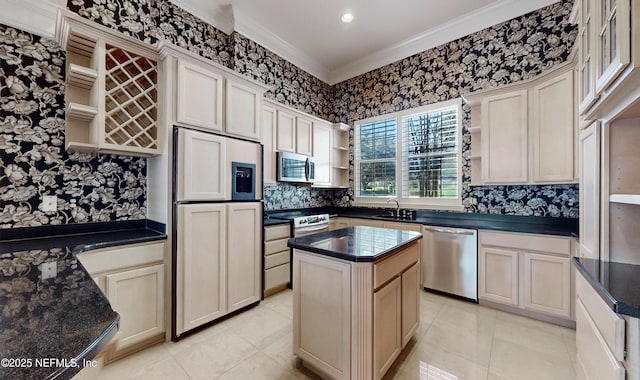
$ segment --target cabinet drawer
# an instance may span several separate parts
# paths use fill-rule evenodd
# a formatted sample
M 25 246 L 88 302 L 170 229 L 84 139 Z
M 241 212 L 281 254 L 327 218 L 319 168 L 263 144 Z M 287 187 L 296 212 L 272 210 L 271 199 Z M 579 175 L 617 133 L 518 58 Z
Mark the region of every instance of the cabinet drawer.
M 269 269 L 280 265 L 285 264 L 290 262 L 290 251 L 286 250 L 288 251 L 284 251 L 265 256 L 265 269 Z
M 621 364 L 612 354 L 596 326 L 597 322 L 593 320 L 580 299 L 576 300 L 576 321 L 577 325 L 576 334 L 576 344 L 577 348 L 576 363 L 578 379 L 607 380 L 625 380 L 625 369 Z
M 265 255 L 268 255 L 287 250 L 289 250 L 287 243 L 288 239 L 278 239 L 280 240 L 269 241 L 265 242 Z
M 269 269 L 265 270 L 265 290 L 268 290 L 274 287 L 285 284 L 289 282 L 290 272 L 290 264 L 288 263 Z
M 571 239 L 562 237 L 547 236 L 528 234 L 501 233 L 481 231 L 480 236 L 480 244 L 513 248 L 531 251 L 537 251 L 562 255 L 569 256 L 571 251 Z
M 265 227 L 265 238 L 264 236 L 265 241 L 271 241 L 277 239 L 286 238 L 290 238 L 290 225 L 288 222 L 287 224 Z
M 98 273 L 108 272 L 160 262 L 164 261 L 164 241 L 157 243 L 145 243 L 132 245 L 116 246 L 103 249 L 90 251 L 78 254 L 78 259 L 89 273 L 93 276 Z
M 374 289 L 376 289 L 387 282 L 418 261 L 420 256 L 420 246 L 417 241 L 402 251 L 382 261 L 374 264 Z
M 575 275 L 577 299 L 583 304 L 586 311 L 597 327 L 597 329 L 617 360 L 622 361 L 624 358 L 625 336 L 625 323 L 624 319 L 618 316 L 600 297 L 587 281 L 583 277 L 579 272 Z

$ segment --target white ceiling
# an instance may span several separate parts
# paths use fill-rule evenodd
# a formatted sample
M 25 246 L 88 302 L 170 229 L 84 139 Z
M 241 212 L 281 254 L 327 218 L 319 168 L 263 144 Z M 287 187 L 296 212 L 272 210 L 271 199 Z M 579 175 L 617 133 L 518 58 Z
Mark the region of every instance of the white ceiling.
M 557 0 L 322 0 L 170 0 L 174 3 L 228 33 L 235 30 L 259 43 L 329 84 L 334 84 L 414 54 L 556 2 Z M 354 20 L 349 24 L 342 23 L 340 17 L 346 10 L 354 14 Z

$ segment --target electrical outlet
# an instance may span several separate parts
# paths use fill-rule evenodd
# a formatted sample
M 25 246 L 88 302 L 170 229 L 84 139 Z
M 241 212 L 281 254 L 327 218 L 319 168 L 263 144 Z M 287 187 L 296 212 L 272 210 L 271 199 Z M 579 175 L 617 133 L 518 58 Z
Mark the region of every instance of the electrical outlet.
M 57 211 L 57 196 L 53 195 L 44 195 L 42 198 L 42 210 L 46 212 L 49 211 Z
M 57 276 L 57 263 L 56 261 L 52 261 L 50 262 L 45 262 L 40 265 L 41 277 L 42 280 L 47 280 L 45 279 L 53 278 Z

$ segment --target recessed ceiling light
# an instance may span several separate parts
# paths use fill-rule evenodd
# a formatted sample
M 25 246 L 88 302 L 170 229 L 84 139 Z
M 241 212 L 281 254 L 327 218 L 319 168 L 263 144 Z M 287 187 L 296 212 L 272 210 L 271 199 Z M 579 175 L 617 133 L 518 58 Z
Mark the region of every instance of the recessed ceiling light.
M 353 14 L 346 12 L 348 13 L 344 13 L 341 18 L 342 22 L 347 23 L 352 22 L 354 18 Z

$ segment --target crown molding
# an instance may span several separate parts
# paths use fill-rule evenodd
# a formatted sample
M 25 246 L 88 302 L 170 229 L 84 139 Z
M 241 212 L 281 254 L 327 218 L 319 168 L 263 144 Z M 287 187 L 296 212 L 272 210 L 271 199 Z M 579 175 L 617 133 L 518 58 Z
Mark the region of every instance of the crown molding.
M 300 50 L 289 43 L 244 14 L 237 11 L 236 16 L 236 31 L 254 41 L 305 71 L 325 82 L 329 83 L 331 73 L 328 67 L 318 63 L 316 59 Z
M 527 1 L 511 0 L 502 0 L 470 13 L 466 14 L 434 28 L 409 38 L 403 41 L 368 55 L 332 71 L 328 83 L 332 85 L 346 80 L 405 58 L 479 31 L 489 27 L 555 3 L 560 0 L 531 0 Z
M 212 25 L 227 34 L 231 34 L 233 32 L 235 25 L 234 11 L 231 5 L 227 5 L 221 6 L 208 1 L 186 0 L 168 0 L 172 3 L 209 24 Z
M 53 38 L 55 33 L 55 28 L 57 13 L 59 9 L 66 9 L 66 0 L 2 0 L 2 12 L 0 12 L 0 23 L 29 32 L 33 34 L 49 38 Z

